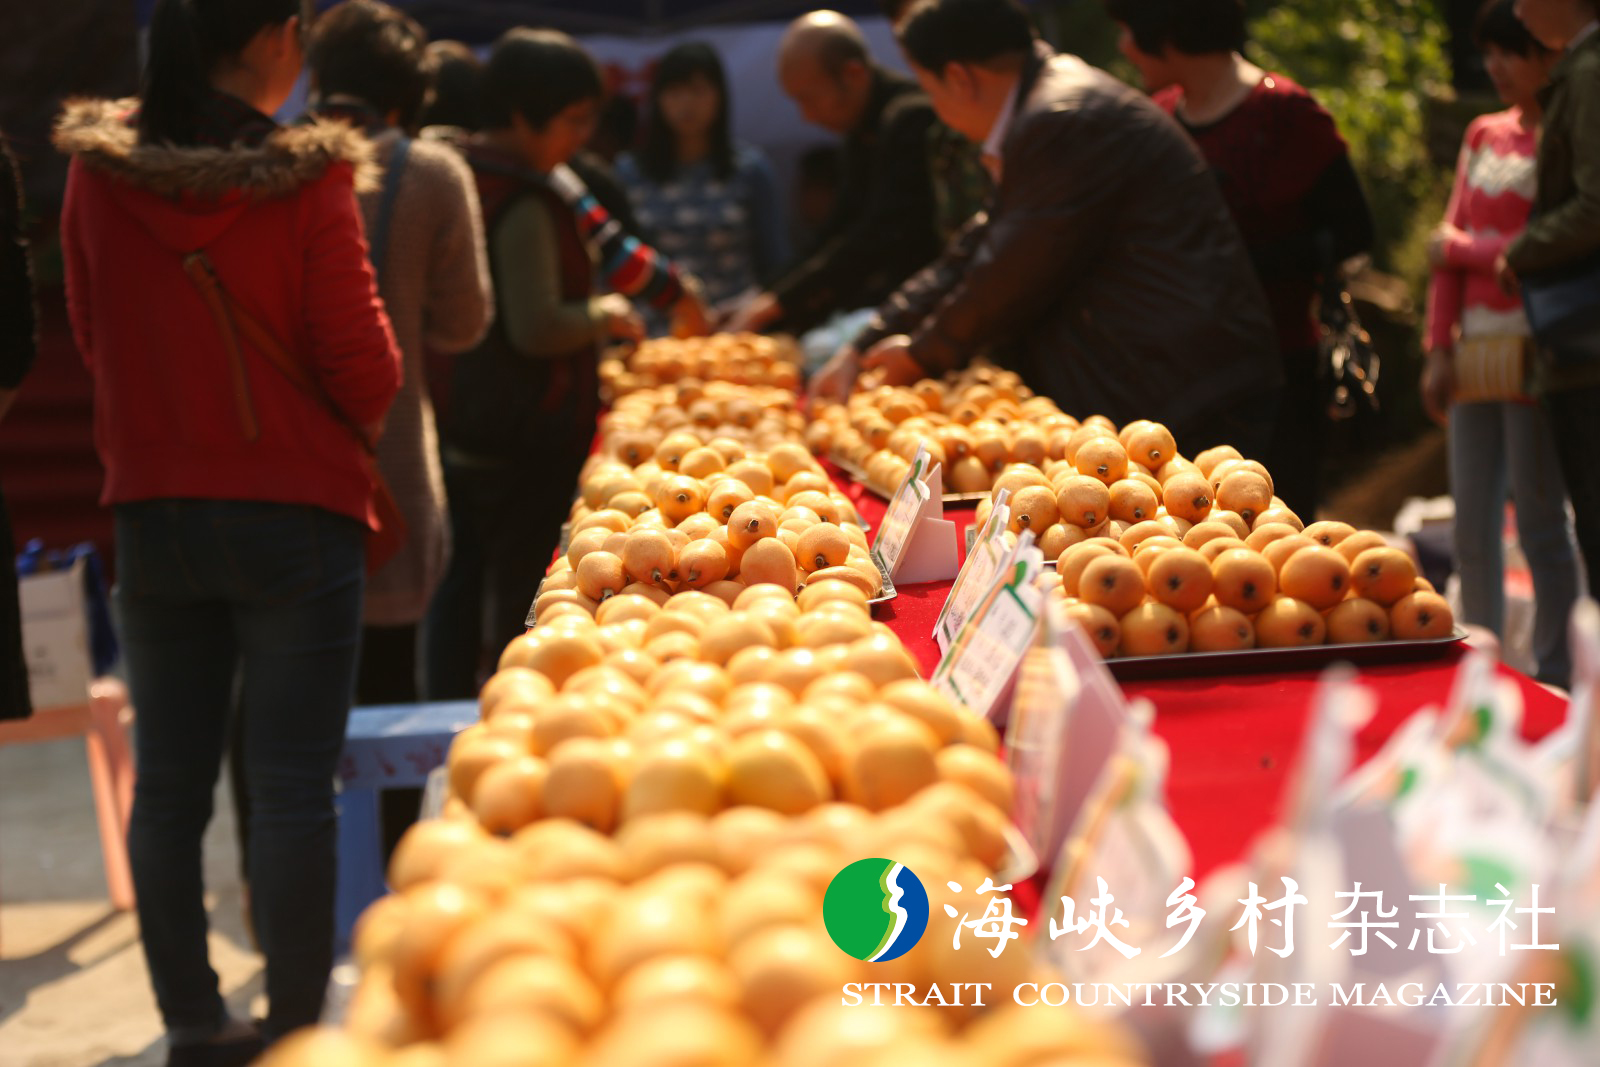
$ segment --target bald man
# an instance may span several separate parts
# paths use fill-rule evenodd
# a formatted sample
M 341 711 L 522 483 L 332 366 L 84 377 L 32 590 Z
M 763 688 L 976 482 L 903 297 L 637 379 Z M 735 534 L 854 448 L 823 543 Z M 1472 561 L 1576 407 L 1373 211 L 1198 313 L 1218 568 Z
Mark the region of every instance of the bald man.
M 817 11 L 792 22 L 780 43 L 777 62 L 780 83 L 807 121 L 844 138 L 844 170 L 839 205 L 811 254 L 790 268 L 773 288 L 745 304 L 728 324 L 731 329 L 809 329 L 835 312 L 875 306 L 940 252 L 933 185 L 929 177 L 928 139 L 937 119 L 929 101 L 913 83 L 876 65 L 861 30 L 851 19 L 832 11 Z

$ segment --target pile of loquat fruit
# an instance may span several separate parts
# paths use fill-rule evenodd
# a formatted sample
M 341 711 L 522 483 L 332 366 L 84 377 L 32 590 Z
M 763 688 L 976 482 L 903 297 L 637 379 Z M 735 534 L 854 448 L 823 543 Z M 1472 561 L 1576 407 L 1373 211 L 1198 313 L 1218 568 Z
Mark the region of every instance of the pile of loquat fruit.
M 1064 600 L 1104 656 L 1141 656 L 1447 638 L 1455 631 L 1449 603 L 1417 571 L 1411 557 L 1378 534 L 1332 520 L 1307 525 L 1275 495 L 1270 471 L 1226 445 L 1208 449 L 1191 461 L 1181 456 L 1165 427 L 1141 420 L 1115 431 L 1107 421 L 1090 418 L 1069 439 L 1061 458 L 1040 469 L 1011 467 L 996 483 L 1011 488 L 1012 529 L 1044 530 L 1039 543 L 1058 566 L 1043 578 L 1050 593 Z
M 847 405 L 829 405 L 815 412 L 804 439 L 814 454 L 825 455 L 865 472 L 868 486 L 880 494 L 891 494 L 903 480 L 920 446 L 942 467 L 943 485 L 949 495 L 989 492 L 997 476 L 1010 464 L 1040 465 L 1053 456 L 1059 457 L 1060 446 L 1078 423 L 1047 398 L 1034 396 L 1015 373 L 980 364 L 941 380 L 927 379 L 906 388 L 882 387 L 853 394 Z
M 624 356 L 604 359 L 598 369 L 604 392 L 613 402 L 628 395 L 662 386 L 718 382 L 741 386 L 776 387 L 794 394 L 801 382 L 801 353 L 792 338 L 727 333 L 701 338 L 662 338 L 645 341 Z
M 1007 1004 L 1010 988 L 1040 973 L 1026 941 L 999 958 L 931 934 L 891 963 L 862 964 L 836 948 L 822 922 L 822 899 L 835 873 L 854 860 L 891 855 L 921 876 L 933 915 L 963 904 L 956 887 L 977 888 L 1011 857 L 1006 833 L 1015 788 L 992 726 L 929 687 L 896 637 L 871 619 L 864 593 L 848 582 L 821 579 L 798 594 L 781 585 L 751 585 L 731 605 L 702 591 L 681 591 L 660 602 L 631 593 L 606 598 L 595 615 L 558 611 L 508 646 L 480 697 L 482 721 L 457 737 L 448 761 L 450 795 L 441 817 L 412 827 L 393 854 L 390 893 L 362 915 L 353 943 L 361 975 L 342 1030 L 309 1031 L 275 1048 L 268 1067 L 362 1064 L 413 1067 L 792 1067 L 819 1062 L 867 1067 L 914 1053 L 918 1062 L 943 1065 L 1139 1067 L 1144 1053 L 1126 1031 L 1068 1010 L 1023 1011 Z M 839 990 L 858 982 L 892 982 L 922 1007 L 844 1009 Z M 987 1005 L 923 1003 L 936 990 L 979 981 L 995 991 Z M 664 633 L 681 639 L 665 659 L 649 651 Z

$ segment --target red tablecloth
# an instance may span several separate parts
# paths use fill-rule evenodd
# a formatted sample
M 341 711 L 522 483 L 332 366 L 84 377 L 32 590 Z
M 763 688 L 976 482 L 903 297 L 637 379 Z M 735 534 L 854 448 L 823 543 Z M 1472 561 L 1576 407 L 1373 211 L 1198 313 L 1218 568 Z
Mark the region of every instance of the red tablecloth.
M 1128 696 L 1149 698 L 1157 710 L 1155 729 L 1172 751 L 1167 797 L 1175 820 L 1189 839 L 1198 879 L 1217 866 L 1242 858 L 1251 841 L 1277 815 L 1287 771 L 1298 751 L 1319 671 L 1235 675 L 1125 683 Z M 1359 759 L 1372 755 L 1399 724 L 1421 707 L 1445 700 L 1461 650 L 1425 663 L 1367 668 L 1361 676 L 1379 695 L 1379 711 L 1359 739 Z M 876 617 L 887 623 L 917 657 L 926 675 L 932 671 L 940 654 L 931 633 L 951 583 L 899 587 L 897 598 L 875 608 Z M 1532 739 L 1544 736 L 1562 723 L 1567 703 L 1514 670 L 1502 667 L 1501 672 L 1517 681 L 1525 698 L 1524 734 Z M 834 471 L 835 480 L 854 501 L 863 518 L 875 527 L 883 515 L 885 503 Z M 963 541 L 974 509 L 964 506 L 946 509 Z

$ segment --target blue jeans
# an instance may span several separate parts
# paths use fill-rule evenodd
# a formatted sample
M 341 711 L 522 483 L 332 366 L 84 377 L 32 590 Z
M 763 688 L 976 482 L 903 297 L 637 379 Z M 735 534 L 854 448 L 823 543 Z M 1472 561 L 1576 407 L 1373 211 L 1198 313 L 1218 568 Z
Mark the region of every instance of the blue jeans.
M 203 1037 L 227 1017 L 208 954 L 201 849 L 229 733 L 231 710 L 237 705 L 251 813 L 247 861 L 254 929 L 266 959 L 266 990 L 271 1008 L 263 1033 L 268 1040 L 318 1020 L 333 958 L 336 825 L 333 782 L 352 698 L 358 652 L 364 579 L 364 530 L 351 519 L 312 507 L 241 501 L 160 500 L 116 507 L 118 579 L 114 596 L 122 627 L 129 686 L 136 713 L 137 784 L 128 841 L 143 943 L 159 1007 L 174 1041 Z
M 1566 511 L 1567 493 L 1552 432 L 1544 413 L 1536 405 L 1491 402 L 1457 404 L 1451 408 L 1449 427 L 1450 479 L 1456 505 L 1455 544 L 1466 621 L 1503 635 L 1505 609 L 1502 532 L 1508 491 L 1514 504 L 1519 542 L 1528 561 L 1535 594 L 1534 652 L 1539 681 L 1567 687 L 1571 671 L 1566 625 L 1578 593 L 1579 580 L 1572 526 Z

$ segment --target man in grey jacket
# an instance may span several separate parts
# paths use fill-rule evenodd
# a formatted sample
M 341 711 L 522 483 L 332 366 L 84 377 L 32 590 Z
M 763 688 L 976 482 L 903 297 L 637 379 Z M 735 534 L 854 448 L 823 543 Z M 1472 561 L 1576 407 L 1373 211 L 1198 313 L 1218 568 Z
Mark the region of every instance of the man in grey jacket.
M 1203 158 L 1183 131 L 1148 98 L 1071 56 L 1056 54 L 1036 38 L 1026 14 L 1014 0 L 921 0 L 897 27 L 901 45 L 943 122 L 977 142 L 997 182 L 995 196 L 934 264 L 908 282 L 882 308 L 871 327 L 817 375 L 812 395 L 839 396 L 863 370 L 892 385 L 959 368 L 982 352 L 1019 371 L 1029 385 L 1078 417 L 1100 412 L 1121 424 L 1141 417 L 1165 422 L 1188 454 L 1225 441 L 1248 453 L 1259 448 L 1270 430 L 1282 379 L 1271 318 L 1245 248 Z

